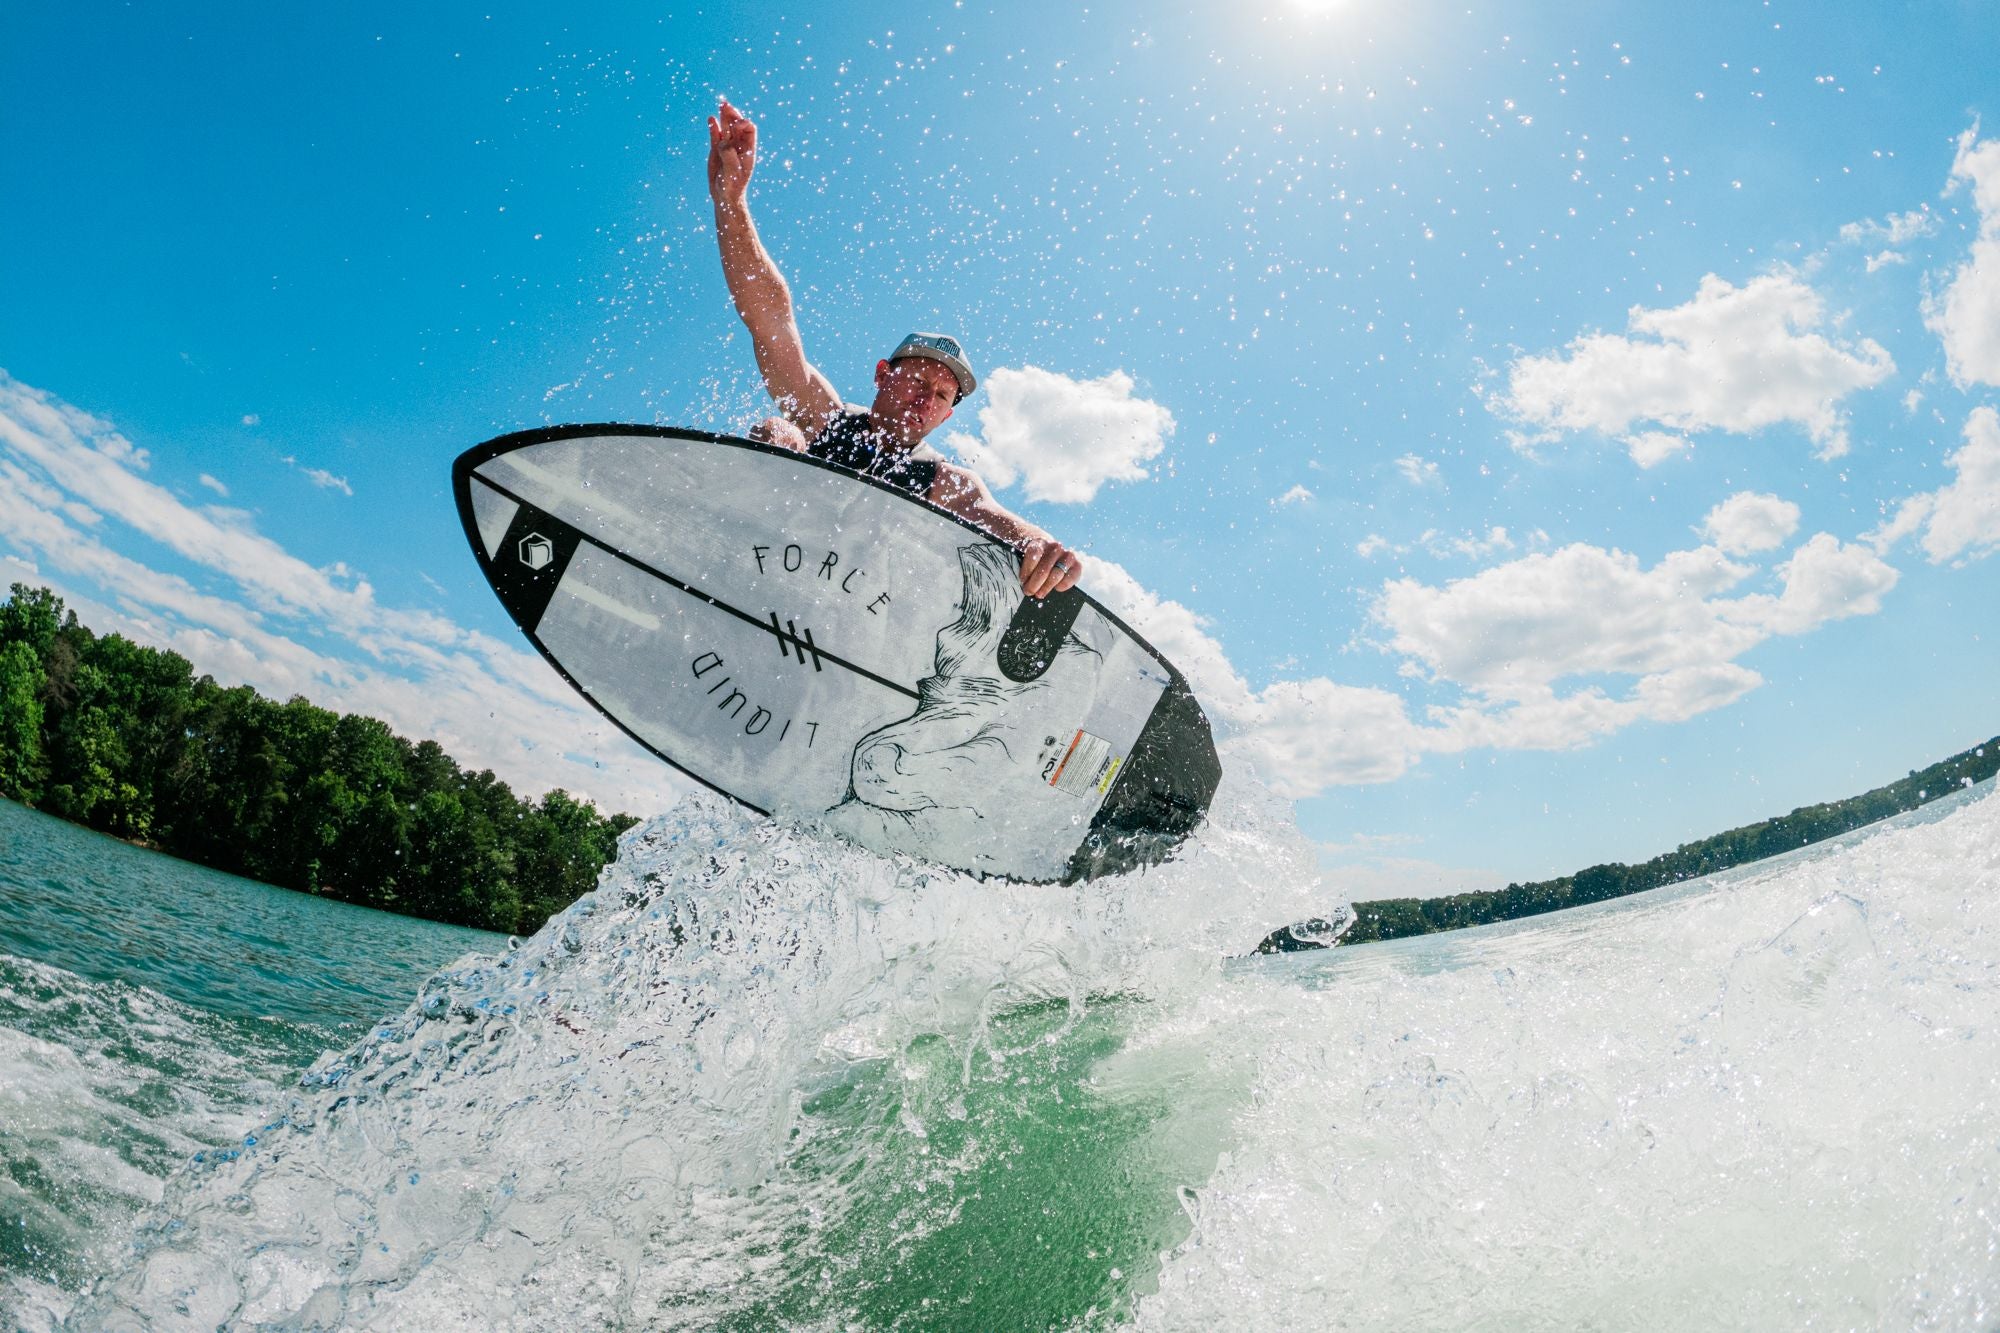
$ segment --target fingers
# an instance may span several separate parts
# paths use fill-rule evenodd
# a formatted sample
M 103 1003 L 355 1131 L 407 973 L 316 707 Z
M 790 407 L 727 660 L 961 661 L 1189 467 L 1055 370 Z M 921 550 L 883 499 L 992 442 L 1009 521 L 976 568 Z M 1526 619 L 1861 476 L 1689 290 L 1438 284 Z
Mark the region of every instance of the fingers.
M 716 113 L 707 118 L 712 147 L 717 149 L 738 147 L 741 134 L 741 127 L 749 125 L 748 119 L 724 98 L 720 98 Z
M 717 112 L 707 118 L 710 140 L 708 168 L 711 194 L 719 201 L 729 201 L 743 192 L 754 169 L 756 132 L 754 123 L 725 99 L 719 98 Z
M 1074 586 L 1081 575 L 1081 560 L 1077 554 L 1053 539 L 1037 539 L 1027 543 L 1022 549 L 1021 581 L 1025 595 L 1039 599 Z
M 707 118 L 710 137 L 711 173 L 719 168 L 732 177 L 740 171 L 746 174 L 755 167 L 756 125 L 724 97 L 719 99 L 717 113 Z
M 755 145 L 755 124 L 747 117 L 724 98 L 719 100 L 718 113 L 710 118 L 711 126 L 718 128 L 721 134 L 730 141 L 731 146 L 742 148 Z
M 1081 557 L 1074 552 L 1065 549 L 1063 561 L 1068 565 L 1051 591 L 1056 592 L 1066 591 L 1075 586 L 1082 574 Z
M 1022 549 L 1021 580 L 1024 593 L 1030 597 L 1039 598 L 1044 595 L 1044 587 L 1055 558 L 1054 551 L 1055 543 L 1036 538 L 1028 542 Z
M 747 436 L 750 440 L 772 444 L 798 451 L 804 451 L 809 445 L 802 429 L 783 417 L 770 417 L 759 421 L 748 429 Z
M 1040 566 L 1043 560 L 1042 543 L 1037 540 L 1031 540 L 1021 546 L 1020 582 L 1025 596 L 1037 596 L 1036 588 L 1040 577 Z

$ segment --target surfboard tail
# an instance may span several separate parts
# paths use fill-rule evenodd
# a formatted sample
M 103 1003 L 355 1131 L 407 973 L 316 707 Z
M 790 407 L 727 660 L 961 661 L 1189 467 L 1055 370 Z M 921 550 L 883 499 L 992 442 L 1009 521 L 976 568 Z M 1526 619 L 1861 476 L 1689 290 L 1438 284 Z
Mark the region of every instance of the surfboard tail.
M 1208 720 L 1183 679 L 1176 676 L 1172 685 L 1160 696 L 1087 834 L 1072 857 L 1063 881 L 1067 883 L 1125 871 L 1165 860 L 1200 824 L 1220 783 L 1221 771 Z

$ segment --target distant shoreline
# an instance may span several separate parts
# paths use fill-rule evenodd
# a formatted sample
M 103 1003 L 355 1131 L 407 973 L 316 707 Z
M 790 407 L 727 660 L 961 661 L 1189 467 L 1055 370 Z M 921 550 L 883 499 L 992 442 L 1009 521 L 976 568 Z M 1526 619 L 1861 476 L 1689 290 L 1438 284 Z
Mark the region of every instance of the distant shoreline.
M 1398 898 L 1354 903 L 1355 921 L 1331 940 L 1332 926 L 1324 921 L 1305 922 L 1275 931 L 1259 944 L 1256 953 L 1280 953 L 1399 939 L 1538 915 L 1615 898 L 1697 878 L 1792 851 L 1907 812 L 2000 773 L 2000 735 L 1985 742 L 1890 783 L 1844 800 L 1812 805 L 1687 844 L 1640 864 L 1607 863 L 1554 879 L 1426 899 Z
M 557 789 L 535 803 L 519 798 L 489 771 L 467 773 L 433 741 L 411 743 L 374 718 L 331 713 L 298 696 L 280 705 L 245 686 L 225 690 L 177 655 L 83 627 L 52 591 L 16 583 L 0 609 L 0 797 L 148 850 L 278 887 L 447 924 L 525 936 L 593 887 L 633 816 L 607 815 Z M 1635 866 L 1610 862 L 1557 878 L 1450 896 L 1363 901 L 1343 931 L 1321 920 L 1272 931 L 1255 952 L 1278 953 L 1398 939 L 1538 915 L 1678 883 L 1797 849 L 1913 809 L 2000 772 L 2000 735 L 1903 778 L 1846 800 L 1808 806 L 1688 844 Z

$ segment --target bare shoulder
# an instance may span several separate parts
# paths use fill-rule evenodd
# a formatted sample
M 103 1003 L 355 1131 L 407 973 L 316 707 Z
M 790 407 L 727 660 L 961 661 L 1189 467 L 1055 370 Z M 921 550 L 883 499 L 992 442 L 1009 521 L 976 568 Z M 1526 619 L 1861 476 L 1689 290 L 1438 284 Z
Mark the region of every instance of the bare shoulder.
M 941 456 L 937 459 L 932 494 L 933 500 L 943 503 L 954 500 L 962 501 L 988 496 L 990 492 L 978 474 L 964 465 L 945 460 Z

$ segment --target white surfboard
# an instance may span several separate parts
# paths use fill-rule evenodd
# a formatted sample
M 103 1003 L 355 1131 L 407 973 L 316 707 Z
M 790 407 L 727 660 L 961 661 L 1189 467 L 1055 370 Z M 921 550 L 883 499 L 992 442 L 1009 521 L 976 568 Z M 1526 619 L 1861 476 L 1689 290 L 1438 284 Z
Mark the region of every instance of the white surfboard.
M 1084 879 L 1162 858 L 1197 825 L 1221 776 L 1207 721 L 1176 668 L 1080 588 L 1039 601 L 1023 596 L 1016 553 L 965 522 L 873 479 L 790 451 L 734 438 L 662 427 L 579 425 L 510 434 L 466 452 L 454 465 L 454 494 L 482 570 L 524 634 L 588 700 L 641 744 L 681 771 L 757 810 L 815 814 L 859 845 L 1029 882 Z

